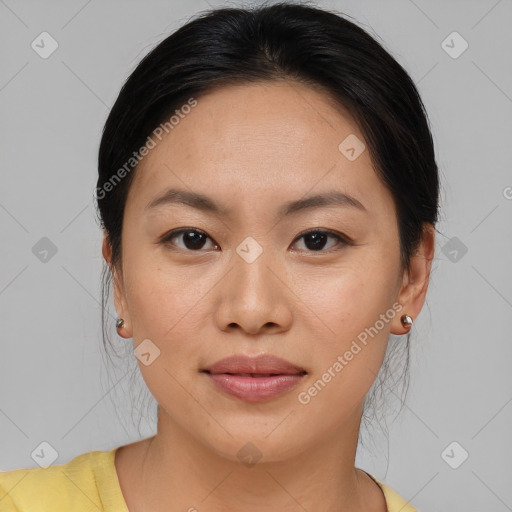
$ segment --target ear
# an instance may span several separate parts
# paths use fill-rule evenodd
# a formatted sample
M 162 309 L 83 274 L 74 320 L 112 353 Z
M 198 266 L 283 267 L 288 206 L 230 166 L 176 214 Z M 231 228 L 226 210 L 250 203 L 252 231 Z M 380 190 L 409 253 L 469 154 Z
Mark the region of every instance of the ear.
M 427 293 L 431 269 L 431 264 L 434 256 L 435 244 L 435 229 L 432 224 L 426 223 L 424 225 L 422 239 L 416 252 L 411 258 L 410 269 L 403 274 L 402 284 L 397 297 L 397 301 L 402 305 L 402 309 L 393 319 L 391 331 L 392 334 L 401 335 L 406 334 L 411 329 L 403 326 L 400 319 L 403 314 L 409 315 L 414 321 L 418 316 L 423 306 Z
M 112 283 L 114 294 L 114 306 L 119 318 L 124 319 L 124 326 L 117 329 L 119 335 L 124 338 L 132 338 L 132 328 L 126 299 L 124 291 L 124 287 L 121 269 L 116 269 L 112 263 L 112 250 L 110 242 L 108 238 L 108 234 L 104 232 L 102 251 L 103 256 L 110 269 L 112 276 Z

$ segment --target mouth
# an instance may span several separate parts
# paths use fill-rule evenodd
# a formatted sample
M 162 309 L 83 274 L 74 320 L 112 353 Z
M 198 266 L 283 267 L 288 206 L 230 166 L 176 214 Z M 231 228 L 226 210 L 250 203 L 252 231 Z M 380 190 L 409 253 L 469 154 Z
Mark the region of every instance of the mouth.
M 208 368 L 201 370 L 215 386 L 216 389 L 230 396 L 249 402 L 263 402 L 279 396 L 295 388 L 308 373 L 306 370 L 283 359 L 268 355 L 253 357 L 242 355 L 237 355 L 219 361 Z
M 244 373 L 222 372 L 217 372 L 213 373 L 208 370 L 203 370 L 203 372 L 213 375 L 228 375 L 246 377 L 251 377 L 255 378 L 264 377 L 271 377 L 283 375 L 305 375 L 308 373 L 304 371 L 295 373 Z
M 238 354 L 220 360 L 202 370 L 203 371 L 212 374 L 225 374 L 256 377 L 265 376 L 307 374 L 306 370 L 284 359 L 268 354 L 264 354 L 257 356 L 250 356 L 242 354 Z

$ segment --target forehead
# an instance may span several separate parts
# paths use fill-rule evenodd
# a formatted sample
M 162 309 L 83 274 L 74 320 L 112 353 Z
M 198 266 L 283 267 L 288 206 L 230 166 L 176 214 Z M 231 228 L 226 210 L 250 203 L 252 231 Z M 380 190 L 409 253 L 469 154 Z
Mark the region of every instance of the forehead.
M 196 98 L 197 105 L 180 116 L 179 121 L 156 145 L 140 163 L 129 196 L 140 210 L 167 187 L 177 186 L 215 197 L 222 204 L 237 205 L 276 202 L 281 203 L 292 198 L 296 199 L 310 193 L 332 189 L 346 191 L 370 206 L 390 207 L 391 196 L 376 174 L 367 148 L 355 159 L 349 159 L 339 148 L 347 140 L 364 146 L 364 138 L 348 111 L 326 94 L 302 84 L 282 81 L 225 86 Z

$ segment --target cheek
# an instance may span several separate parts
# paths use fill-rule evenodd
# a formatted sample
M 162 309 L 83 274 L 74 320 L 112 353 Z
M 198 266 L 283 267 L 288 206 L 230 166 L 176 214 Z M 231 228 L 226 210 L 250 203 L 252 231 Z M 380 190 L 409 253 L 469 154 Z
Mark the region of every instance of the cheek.
M 361 399 L 370 387 L 378 372 L 384 358 L 392 320 L 397 314 L 392 307 L 394 300 L 394 283 L 396 283 L 396 267 L 393 258 L 385 259 L 383 254 L 379 255 L 368 252 L 368 257 L 361 257 L 351 264 L 347 263 L 344 267 L 329 271 L 329 277 L 316 275 L 303 282 L 297 295 L 308 305 L 308 319 L 302 328 L 314 331 L 317 342 L 315 346 L 315 356 L 317 375 L 323 381 L 329 381 L 329 393 L 345 393 L 349 388 L 355 400 Z M 321 376 L 330 371 L 323 380 Z M 337 377 L 329 379 L 333 373 Z
M 325 422 L 322 428 L 329 429 L 334 428 L 354 411 L 356 406 L 361 404 L 376 378 L 385 356 L 391 321 L 396 313 L 392 308 L 389 300 L 390 294 L 375 282 L 375 277 L 369 274 L 326 280 L 324 300 L 318 299 L 311 307 L 322 321 L 323 326 L 320 331 L 310 325 L 303 327 L 315 333 L 315 345 L 313 358 L 314 372 L 298 393 L 297 401 L 307 417 L 323 417 Z
M 146 338 L 157 340 L 174 351 L 182 345 L 186 348 L 199 343 L 198 334 L 203 328 L 203 322 L 212 316 L 209 310 L 208 294 L 214 284 L 201 270 L 200 265 L 190 268 L 170 265 L 158 251 L 141 250 L 131 252 L 125 263 L 127 280 L 126 284 L 127 298 L 133 329 L 133 338 L 137 343 Z
M 304 278 L 294 284 L 293 290 L 303 304 L 303 310 L 309 323 L 314 322 L 326 340 L 344 342 L 356 337 L 364 328 L 374 324 L 386 310 L 391 307 L 395 293 L 396 269 L 392 259 L 385 260 L 383 255 L 364 254 L 362 250 L 345 260 L 343 264 L 322 270 L 304 273 Z

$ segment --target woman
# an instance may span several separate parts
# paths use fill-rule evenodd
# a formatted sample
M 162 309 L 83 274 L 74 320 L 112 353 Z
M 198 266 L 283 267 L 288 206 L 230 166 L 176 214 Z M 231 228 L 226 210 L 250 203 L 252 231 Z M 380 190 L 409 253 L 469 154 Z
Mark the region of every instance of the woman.
M 316 8 L 287 3 L 250 9 L 217 9 L 192 20 L 153 49 L 129 77 L 107 119 L 99 151 L 99 175 L 96 194 L 104 234 L 103 253 L 112 277 L 118 334 L 134 346 L 142 376 L 158 404 L 158 428 L 155 436 L 105 452 L 86 452 L 64 465 L 6 472 L 0 475 L 1 510 L 216 511 L 415 511 L 403 497 L 354 464 L 366 396 L 385 360 L 389 334 L 400 335 L 408 347 L 410 327 L 424 305 L 434 253 L 439 187 L 432 139 L 422 101 L 408 74 L 370 35 L 344 17 Z

